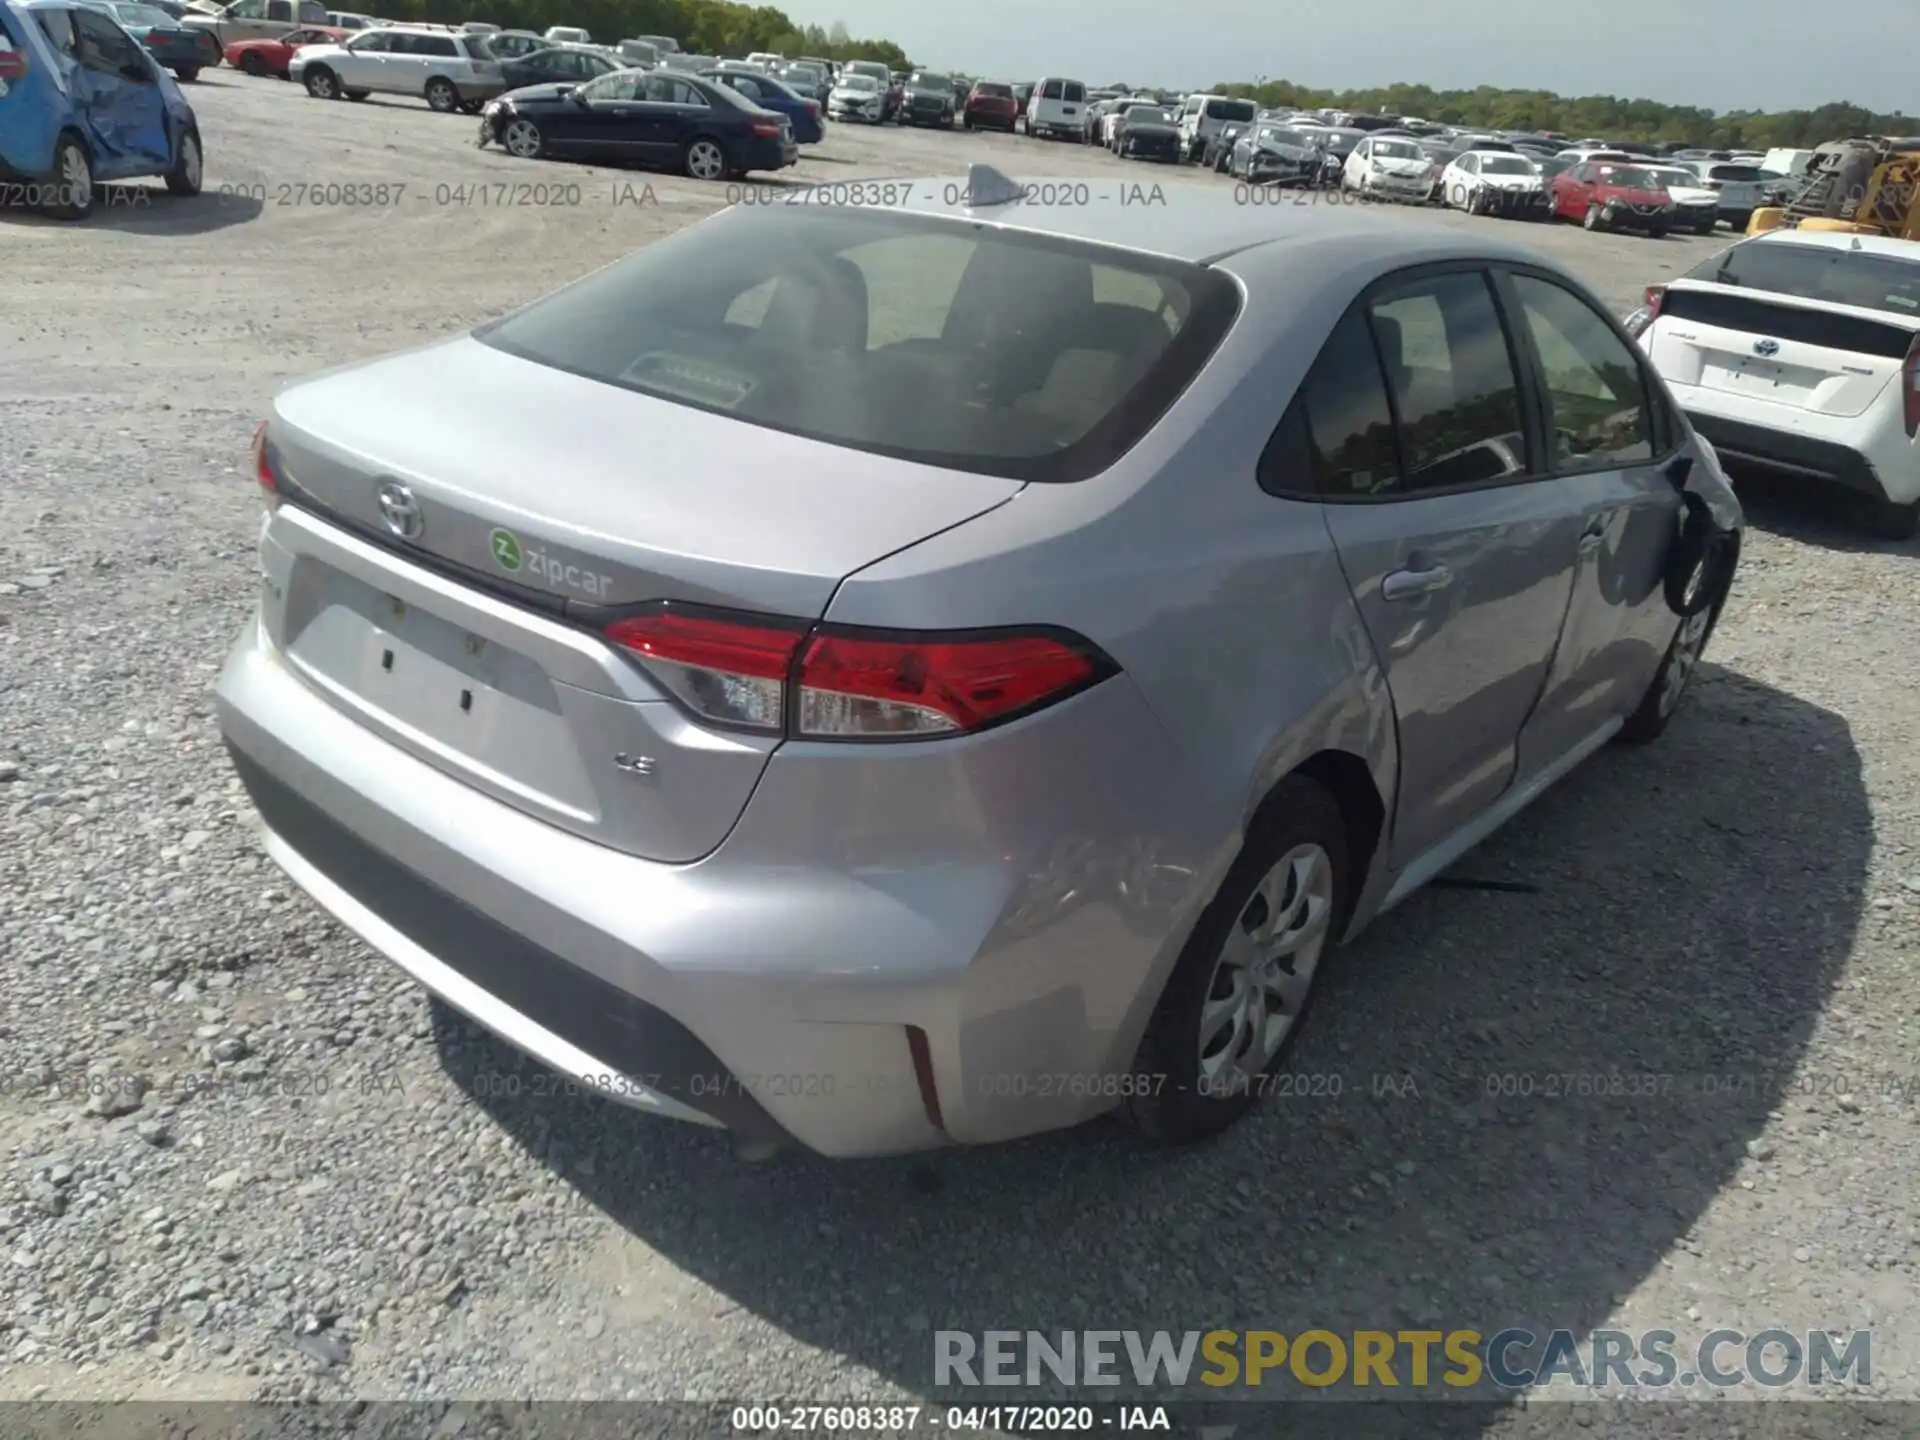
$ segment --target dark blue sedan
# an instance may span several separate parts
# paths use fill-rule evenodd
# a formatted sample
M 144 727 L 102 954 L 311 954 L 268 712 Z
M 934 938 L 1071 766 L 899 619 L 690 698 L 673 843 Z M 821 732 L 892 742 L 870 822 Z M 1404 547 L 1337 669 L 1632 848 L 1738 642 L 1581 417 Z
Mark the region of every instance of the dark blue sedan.
M 786 116 L 798 144 L 819 144 L 825 137 L 825 126 L 821 103 L 817 100 L 804 97 L 780 80 L 764 73 L 750 74 L 729 67 L 712 73 L 709 77 L 737 91 L 762 108 Z
M 737 91 L 710 79 L 672 71 L 618 70 L 582 86 L 545 85 L 512 92 L 488 103 L 482 113 L 479 144 L 495 143 L 520 158 L 567 158 L 612 163 L 639 163 L 674 168 L 697 180 L 716 181 L 792 166 L 799 151 L 787 118 L 758 107 Z

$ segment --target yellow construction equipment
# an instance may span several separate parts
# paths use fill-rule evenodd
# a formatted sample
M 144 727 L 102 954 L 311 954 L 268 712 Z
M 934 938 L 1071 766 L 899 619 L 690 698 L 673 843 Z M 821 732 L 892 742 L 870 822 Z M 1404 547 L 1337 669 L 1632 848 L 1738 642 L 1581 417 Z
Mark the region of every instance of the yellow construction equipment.
M 1752 235 L 1783 228 L 1878 235 L 1920 241 L 1920 140 L 1874 137 L 1832 142 L 1818 147 L 1809 168 L 1807 186 L 1784 207 L 1766 207 L 1753 211 L 1746 233 Z

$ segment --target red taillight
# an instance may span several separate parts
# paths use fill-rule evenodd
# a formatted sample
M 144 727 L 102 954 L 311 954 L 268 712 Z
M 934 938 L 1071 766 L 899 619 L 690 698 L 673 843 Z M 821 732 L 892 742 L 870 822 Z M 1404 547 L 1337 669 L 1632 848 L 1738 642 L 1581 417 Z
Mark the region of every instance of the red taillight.
M 1659 316 L 1665 293 L 1665 286 L 1649 285 L 1644 292 L 1644 303 L 1649 324 Z
M 664 609 L 654 613 L 616 621 L 606 628 L 607 637 L 631 651 L 646 664 L 648 671 L 698 716 L 724 725 L 778 734 L 784 726 L 786 683 L 806 630 L 797 624 L 791 628 L 707 617 Z
M 1911 439 L 1920 434 L 1920 335 L 1916 337 L 1903 362 L 1901 379 L 1902 385 L 1904 429 Z
M 1111 661 L 1073 637 L 1039 631 L 944 636 L 817 627 L 765 617 L 717 615 L 669 606 L 607 625 L 606 637 L 625 648 L 694 715 L 722 726 L 811 739 L 842 740 L 918 739 L 974 732 L 1065 698 L 1113 673 Z
M 1049 636 L 1028 634 L 980 639 L 895 639 L 826 632 L 813 637 L 800 661 L 796 733 L 811 738 L 927 736 L 976 730 L 1069 694 L 1100 678 L 1100 668 L 1086 651 Z
M 277 502 L 279 495 L 279 486 L 272 453 L 267 437 L 268 422 L 263 420 L 257 425 L 252 437 L 252 449 L 255 477 L 263 493 L 271 503 Z
M 817 101 L 806 101 L 807 111 L 810 116 L 817 117 L 821 112 L 821 107 Z
M 756 136 L 762 138 L 779 138 L 783 133 L 783 126 L 776 122 L 754 122 L 751 127 L 751 132 Z
M 29 65 L 26 52 L 0 46 L 0 81 L 18 80 L 28 74 Z

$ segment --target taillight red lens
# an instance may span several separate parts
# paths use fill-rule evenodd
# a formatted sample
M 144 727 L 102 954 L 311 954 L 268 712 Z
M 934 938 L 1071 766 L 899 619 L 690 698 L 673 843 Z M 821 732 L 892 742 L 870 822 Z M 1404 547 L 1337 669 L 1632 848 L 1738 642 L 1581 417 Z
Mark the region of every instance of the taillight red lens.
M 1649 285 L 1644 292 L 1644 303 L 1647 310 L 1649 322 L 1658 318 L 1664 297 L 1665 290 L 1663 286 L 1655 285 Z
M 633 654 L 650 674 L 697 717 L 721 726 L 809 739 L 868 740 L 932 738 L 976 731 L 1062 700 L 1113 673 L 1112 662 L 1076 637 L 1049 631 L 944 636 L 806 626 L 804 622 L 667 607 L 612 622 L 603 633 Z
M 263 420 L 257 424 L 252 439 L 252 452 L 255 477 L 264 495 L 271 505 L 279 499 L 279 486 L 272 453 L 267 438 L 268 422 Z
M 617 621 L 606 628 L 607 637 L 635 654 L 651 674 L 696 715 L 721 725 L 778 734 L 784 726 L 786 683 L 806 629 L 797 623 L 790 628 L 764 622 L 736 621 L 665 609 Z
M 878 738 L 935 735 L 976 730 L 1061 698 L 1102 677 L 1102 666 L 1089 651 L 1048 635 L 1028 634 L 978 639 L 881 638 L 826 632 L 814 636 L 800 660 L 796 732 L 804 738 Z
M 0 80 L 14 80 L 22 78 L 28 73 L 29 65 L 26 53 L 0 44 Z
M 752 132 L 755 136 L 763 138 L 779 138 L 783 132 L 783 128 L 780 124 L 771 122 L 756 122 L 751 127 Z
M 1910 439 L 1920 436 L 1920 336 L 1916 336 L 1903 363 L 1901 379 L 1902 387 L 1904 428 Z

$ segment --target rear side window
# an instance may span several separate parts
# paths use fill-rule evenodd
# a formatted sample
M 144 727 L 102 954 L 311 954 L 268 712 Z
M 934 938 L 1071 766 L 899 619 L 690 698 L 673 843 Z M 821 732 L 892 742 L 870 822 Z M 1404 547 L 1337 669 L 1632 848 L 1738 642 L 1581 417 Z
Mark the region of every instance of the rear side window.
M 1238 312 L 1238 289 L 1220 273 L 1180 262 L 924 217 L 799 207 L 740 207 L 646 249 L 476 333 L 483 342 L 531 361 L 750 423 L 857 449 L 968 471 L 1036 481 L 1076 481 L 1107 467 L 1140 440 L 1206 362 Z
M 436 57 L 453 57 L 460 53 L 456 42 L 449 36 L 417 36 L 414 42 L 413 53 Z
M 1911 316 L 1920 316 L 1920 263 L 1885 255 L 1826 246 L 1772 241 L 1737 245 L 1689 272 L 1684 278 Z
M 1512 282 L 1545 377 L 1557 469 L 1650 464 L 1654 454 L 1645 380 L 1639 363 L 1610 325 L 1585 301 L 1563 287 L 1531 276 L 1515 275 Z
M 1347 312 L 1323 347 L 1290 412 L 1262 457 L 1259 483 L 1271 492 L 1298 491 L 1303 470 L 1314 492 L 1331 499 L 1366 497 L 1399 490 L 1401 475 L 1397 441 L 1379 359 L 1364 316 L 1358 309 Z
M 1527 470 L 1518 382 L 1507 337 L 1486 276 L 1472 271 L 1418 280 L 1376 297 L 1370 308 L 1371 325 L 1395 411 L 1408 491 L 1422 491 L 1490 481 Z

